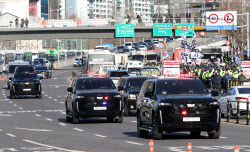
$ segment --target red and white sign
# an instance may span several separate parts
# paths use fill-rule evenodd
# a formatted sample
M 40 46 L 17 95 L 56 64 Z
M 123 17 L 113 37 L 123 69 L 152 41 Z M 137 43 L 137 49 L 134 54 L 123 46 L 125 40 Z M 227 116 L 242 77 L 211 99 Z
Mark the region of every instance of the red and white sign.
M 166 61 L 165 60 L 164 65 L 179 65 L 179 62 L 177 61 Z
M 226 42 L 227 47 L 228 46 L 230 45 L 230 41 L 228 39 Z
M 208 19 L 211 24 L 216 24 L 218 22 L 219 18 L 217 14 L 214 13 L 210 15 Z
M 182 28 L 183 31 L 187 31 L 188 30 L 188 26 L 187 25 L 183 25 Z
M 234 20 L 234 15 L 230 13 L 227 13 L 224 17 L 224 21 L 227 23 L 232 23 Z
M 200 34 L 201 37 L 204 37 L 205 36 L 205 32 L 203 31 L 201 31 Z

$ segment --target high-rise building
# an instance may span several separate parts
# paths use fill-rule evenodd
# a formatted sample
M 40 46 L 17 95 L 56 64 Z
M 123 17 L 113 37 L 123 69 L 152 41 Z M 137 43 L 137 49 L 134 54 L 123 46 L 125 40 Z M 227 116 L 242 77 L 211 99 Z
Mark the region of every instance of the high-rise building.
M 48 8 L 49 4 L 48 6 L 48 0 L 41 0 L 41 17 L 42 17 L 46 20 L 50 19 L 49 18 L 49 6 Z

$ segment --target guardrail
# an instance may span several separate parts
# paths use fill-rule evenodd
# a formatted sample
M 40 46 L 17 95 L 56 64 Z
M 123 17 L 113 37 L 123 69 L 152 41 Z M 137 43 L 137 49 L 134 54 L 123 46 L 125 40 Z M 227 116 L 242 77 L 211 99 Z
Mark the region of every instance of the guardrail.
M 248 80 L 242 81 L 241 81 L 237 79 L 227 79 L 226 81 L 226 85 L 225 83 L 226 87 L 225 90 L 226 88 L 225 92 L 226 91 L 230 88 L 234 86 L 239 86 L 243 85 L 244 82 L 250 82 Z
M 246 119 L 246 125 L 249 125 L 249 107 L 250 99 L 248 98 L 246 102 L 244 101 L 238 101 L 240 100 L 235 101 L 231 101 L 227 100 L 227 122 L 230 122 L 231 115 L 231 111 L 233 110 L 237 110 L 236 121 L 237 124 L 239 124 L 239 120 L 242 119 L 246 118 L 244 119 Z M 241 109 L 240 108 L 240 103 L 246 103 L 246 109 Z M 245 111 L 246 110 L 246 117 L 242 117 L 240 116 L 240 112 L 243 111 Z M 237 104 L 237 108 L 232 108 L 231 103 L 235 103 L 236 102 Z
M 69 65 L 73 66 L 75 58 L 71 58 L 73 59 L 61 60 L 58 61 L 60 62 L 56 61 L 58 62 L 54 62 L 53 67 L 54 65 L 54 69 L 59 69 L 68 67 Z

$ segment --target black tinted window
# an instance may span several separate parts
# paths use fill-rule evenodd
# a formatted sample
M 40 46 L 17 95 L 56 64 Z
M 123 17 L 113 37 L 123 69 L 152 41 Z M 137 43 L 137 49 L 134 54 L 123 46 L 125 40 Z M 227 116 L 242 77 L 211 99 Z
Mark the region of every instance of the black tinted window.
M 117 71 L 119 72 L 112 72 L 110 73 L 110 77 L 120 77 L 128 75 L 128 73 L 126 72 L 121 72 Z
M 116 89 L 116 88 L 112 80 L 110 79 L 106 79 L 94 78 L 92 79 L 79 79 L 77 82 L 77 86 L 76 86 L 77 88 L 75 89 L 81 89 L 85 90 L 92 89 Z
M 158 82 L 157 93 L 157 94 L 161 95 L 165 95 L 182 94 L 208 94 L 207 88 L 205 86 L 202 81 L 198 80 L 161 80 Z
M 238 88 L 239 95 L 240 94 L 250 94 L 250 88 Z
M 140 79 L 129 79 L 127 82 L 127 86 L 126 87 L 128 90 L 133 89 L 140 90 L 143 84 L 146 79 L 147 78 L 142 78 Z
M 40 61 L 38 60 L 34 60 L 33 63 L 36 64 L 40 64 Z
M 144 56 L 142 55 L 133 55 L 132 58 L 132 60 L 141 61 L 145 60 L 144 59 Z
M 45 67 L 36 67 L 36 70 L 47 70 L 47 67 L 43 66 Z
M 14 73 L 15 69 L 18 65 L 9 65 L 9 73 Z
M 15 79 L 38 79 L 37 74 L 35 73 L 15 73 L 14 78 Z

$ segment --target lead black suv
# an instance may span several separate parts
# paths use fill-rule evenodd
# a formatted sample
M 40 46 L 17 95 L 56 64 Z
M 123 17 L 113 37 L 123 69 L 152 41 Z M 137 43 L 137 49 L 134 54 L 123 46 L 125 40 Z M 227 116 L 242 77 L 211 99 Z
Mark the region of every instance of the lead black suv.
M 142 86 L 145 80 L 149 78 L 150 77 L 144 76 L 131 76 L 129 77 L 121 77 L 121 78 L 118 83 L 118 90 L 120 91 L 123 103 L 124 103 L 124 114 L 125 116 L 129 116 L 132 113 L 136 113 L 136 100 Z
M 65 104 L 66 108 L 66 118 L 67 122 L 71 122 L 72 120 L 74 124 L 79 123 L 79 118 L 96 117 L 106 117 L 108 121 L 113 122 L 115 117 L 118 117 L 117 122 L 122 123 L 123 121 L 123 104 L 121 100 L 121 95 L 117 90 L 113 82 L 110 78 L 92 77 L 79 77 L 72 80 L 71 86 L 67 89 L 68 93 Z
M 10 98 L 12 99 L 17 97 L 15 96 L 24 95 L 34 95 L 38 98 L 42 98 L 42 88 L 40 80 L 37 75 L 37 74 L 33 72 L 34 73 L 14 73 L 14 75 L 10 84 Z
M 148 135 L 149 131 L 152 131 L 153 137 L 156 139 L 160 139 L 163 137 L 163 133 L 168 133 L 182 131 L 190 131 L 191 135 L 195 137 L 199 137 L 202 131 L 206 131 L 210 138 L 218 139 L 220 135 L 220 111 L 219 104 L 216 98 L 212 97 L 208 91 L 206 87 L 201 80 L 197 79 L 152 79 L 144 82 L 137 101 L 137 128 L 139 136 L 144 136 Z M 212 91 L 212 95 L 218 95 L 218 91 Z

